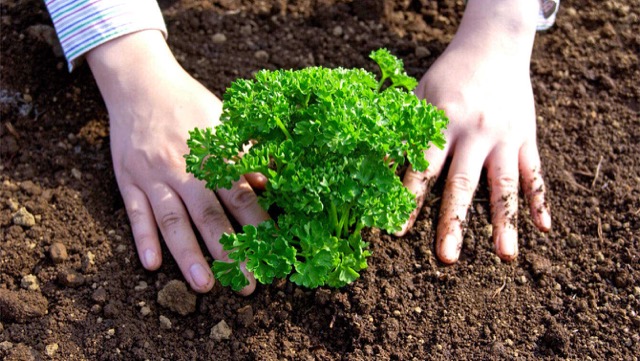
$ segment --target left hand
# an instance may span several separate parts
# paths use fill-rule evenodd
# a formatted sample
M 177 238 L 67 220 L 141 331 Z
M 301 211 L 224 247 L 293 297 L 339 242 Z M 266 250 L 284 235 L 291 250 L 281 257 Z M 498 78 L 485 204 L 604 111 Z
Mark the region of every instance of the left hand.
M 536 143 L 536 123 L 533 94 L 529 74 L 529 63 L 533 37 L 531 33 L 523 33 L 520 39 L 517 34 L 503 32 L 493 26 L 486 27 L 483 22 L 472 22 L 478 18 L 464 14 L 468 23 L 463 22 L 457 35 L 443 54 L 423 77 L 415 94 L 444 110 L 451 121 L 445 133 L 447 144 L 443 151 L 434 147 L 425 152 L 430 164 L 428 170 L 419 173 L 409 169 L 404 178 L 404 185 L 416 195 L 418 206 L 405 226 L 397 235 L 402 235 L 412 226 L 424 200 L 427 188 L 440 175 L 448 155 L 452 158 L 443 195 L 437 230 L 436 254 L 442 262 L 449 264 L 458 261 L 463 241 L 462 227 L 483 167 L 487 168 L 487 174 L 491 195 L 491 219 L 496 253 L 502 260 L 511 261 L 518 255 L 517 224 L 519 176 L 523 179 L 523 190 L 529 203 L 534 224 L 543 232 L 551 228 L 551 219 L 544 198 L 545 188 L 541 173 L 541 164 Z M 471 7 L 477 2 L 469 2 L 468 11 L 479 12 L 483 10 Z

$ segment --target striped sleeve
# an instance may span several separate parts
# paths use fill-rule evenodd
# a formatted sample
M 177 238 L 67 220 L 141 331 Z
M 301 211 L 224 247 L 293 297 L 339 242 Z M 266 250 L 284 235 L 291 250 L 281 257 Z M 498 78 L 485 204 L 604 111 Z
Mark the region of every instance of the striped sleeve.
M 560 0 L 540 0 L 540 9 L 538 17 L 537 28 L 538 31 L 543 31 L 548 29 L 552 27 L 555 22 L 556 17 L 560 4 Z
M 123 35 L 142 30 L 158 29 L 167 37 L 167 30 L 159 6 L 155 0 L 46 0 L 45 3 L 51 16 L 55 28 L 69 66 L 69 72 L 82 61 L 84 54 L 101 44 Z

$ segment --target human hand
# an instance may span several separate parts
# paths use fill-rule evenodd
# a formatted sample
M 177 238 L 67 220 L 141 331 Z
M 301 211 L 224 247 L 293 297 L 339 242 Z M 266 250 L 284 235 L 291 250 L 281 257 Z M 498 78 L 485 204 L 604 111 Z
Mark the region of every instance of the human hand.
M 442 262 L 449 264 L 458 261 L 462 244 L 462 227 L 483 167 L 487 169 L 495 250 L 500 258 L 507 261 L 514 259 L 518 253 L 517 233 L 518 179 L 522 177 L 524 193 L 528 201 L 533 222 L 543 232 L 551 228 L 551 219 L 544 199 L 545 189 L 541 173 L 541 164 L 536 143 L 536 130 L 534 102 L 529 73 L 530 55 L 536 24 L 512 22 L 503 25 L 495 19 L 497 13 L 516 14 L 498 1 L 492 2 L 490 8 L 503 5 L 491 14 L 494 18 L 489 21 L 481 13 L 489 8 L 470 1 L 458 33 L 446 50 L 420 81 L 415 94 L 444 110 L 451 121 L 445 133 L 447 141 L 445 149 L 430 148 L 425 155 L 430 163 L 429 168 L 422 174 L 409 169 L 404 178 L 404 185 L 416 195 L 418 206 L 399 235 L 403 235 L 413 224 L 427 192 L 441 172 L 448 156 L 452 158 L 442 198 L 436 237 L 436 254 Z
M 214 278 L 199 246 L 191 221 L 196 226 L 209 252 L 215 259 L 228 260 L 218 240 L 223 232 L 232 233 L 233 228 L 223 209 L 222 204 L 240 224 L 258 224 L 270 217 L 259 205 L 252 187 L 264 185 L 264 180 L 257 175 L 250 175 L 236 183 L 232 189 L 213 192 L 204 187 L 204 183 L 187 174 L 184 154 L 188 153 L 186 142 L 189 130 L 214 126 L 218 123 L 222 108 L 220 100 L 185 72 L 172 55 L 161 33 L 157 31 L 142 31 L 115 39 L 92 50 L 87 57 L 108 109 L 110 120 L 111 149 L 115 174 L 131 224 L 139 257 L 144 267 L 150 270 L 158 269 L 162 262 L 158 228 L 184 276 L 196 292 L 207 292 L 214 286 Z M 240 293 L 246 295 L 252 293 L 255 287 L 255 279 L 245 271 L 251 283 Z

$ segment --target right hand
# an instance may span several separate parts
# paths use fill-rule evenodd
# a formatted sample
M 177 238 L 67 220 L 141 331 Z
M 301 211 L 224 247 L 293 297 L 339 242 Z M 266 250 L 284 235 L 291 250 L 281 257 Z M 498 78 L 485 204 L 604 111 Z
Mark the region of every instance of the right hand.
M 188 153 L 186 142 L 189 130 L 217 126 L 222 109 L 221 101 L 193 78 L 177 63 L 160 32 L 149 30 L 126 35 L 110 41 L 92 50 L 87 57 L 109 112 L 111 149 L 115 174 L 130 221 L 139 257 L 144 267 L 149 270 L 157 270 L 162 262 L 158 228 L 168 248 L 192 289 L 198 292 L 207 292 L 214 286 L 214 278 L 199 246 L 192 224 L 197 228 L 210 254 L 217 260 L 228 260 L 219 240 L 223 232 L 232 233 L 233 229 L 222 204 L 241 225 L 250 224 L 256 225 L 270 217 L 259 205 L 252 186 L 264 186 L 264 179 L 253 175 L 242 178 L 229 190 L 219 190 L 215 193 L 205 188 L 204 183 L 187 174 L 184 154 Z M 255 288 L 255 278 L 245 270 L 250 283 L 240 294 L 249 295 Z

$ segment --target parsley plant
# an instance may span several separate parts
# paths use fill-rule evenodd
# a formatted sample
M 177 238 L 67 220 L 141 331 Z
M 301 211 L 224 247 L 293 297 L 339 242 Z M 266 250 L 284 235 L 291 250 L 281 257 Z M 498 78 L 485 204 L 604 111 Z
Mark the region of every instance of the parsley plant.
M 382 77 L 378 81 L 373 74 L 361 69 L 311 67 L 300 70 L 259 71 L 253 80 L 237 80 L 225 91 L 221 126 L 214 128 L 192 130 L 188 142 L 187 169 L 211 189 L 228 188 L 245 173 L 262 172 L 268 179 L 265 190 L 260 196 L 260 203 L 267 210 L 277 210 L 278 216 L 257 226 L 245 225 L 241 234 L 224 234 L 220 241 L 232 262 L 215 261 L 212 270 L 222 284 L 240 290 L 249 283 L 239 267 L 242 261 L 260 283 L 269 284 L 276 278 L 289 277 L 291 282 L 311 288 L 326 285 L 340 287 L 353 282 L 367 265 L 368 245 L 361 237 L 362 227 L 377 227 L 390 232 L 399 230 L 415 206 L 414 197 L 395 174 L 396 168 L 407 160 L 417 170 L 425 170 L 428 165 L 423 153 L 432 143 L 442 149 L 445 141 L 442 132 L 447 123 L 444 112 L 411 94 L 418 82 L 404 72 L 402 62 L 383 48 L 369 55 L 380 67 Z M 254 145 L 242 156 L 238 155 L 249 141 Z

